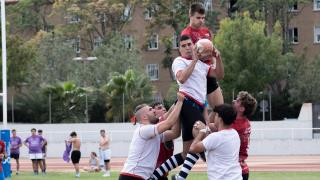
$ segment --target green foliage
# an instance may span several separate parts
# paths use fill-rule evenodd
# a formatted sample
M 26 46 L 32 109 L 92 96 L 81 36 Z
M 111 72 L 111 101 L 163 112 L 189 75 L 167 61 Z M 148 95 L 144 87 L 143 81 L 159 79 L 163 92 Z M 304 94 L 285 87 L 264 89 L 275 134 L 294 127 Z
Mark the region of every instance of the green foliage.
M 162 61 L 162 67 L 166 69 L 168 69 L 168 70 L 170 74 L 171 79 L 174 80 L 174 78 L 171 68 L 174 58 L 172 55 L 172 37 L 168 36 L 166 36 L 162 38 L 161 41 L 165 46 L 165 52 L 164 50 L 165 55 L 164 59 Z
M 30 63 L 28 67 L 28 81 L 32 87 L 38 87 L 42 84 L 52 84 L 65 81 L 71 81 L 80 86 L 92 86 L 99 87 L 108 82 L 111 73 L 116 72 L 123 73 L 130 68 L 140 71 L 142 70 L 139 56 L 137 51 L 133 48 L 129 51 L 124 45 L 123 39 L 120 34 L 116 33 L 109 37 L 109 41 L 107 41 L 93 52 L 93 55 L 97 57 L 97 60 L 91 62 L 85 61 L 74 61 L 74 53 L 70 43 L 68 43 L 62 35 L 58 33 L 53 34 L 51 33 L 41 32 L 28 43 L 33 45 L 37 51 L 36 55 Z
M 166 95 L 165 99 L 164 103 L 165 102 L 166 107 L 169 107 L 176 101 L 177 97 L 177 93 L 179 89 L 179 87 L 176 81 L 172 82 Z
M 152 20 L 149 28 L 154 29 L 156 29 L 160 27 L 164 27 L 164 25 L 168 25 L 172 27 L 176 32 L 180 32 L 184 27 L 186 27 L 189 21 L 188 14 L 189 5 L 191 1 L 189 0 L 179 1 L 181 0 L 165 0 L 161 1 L 155 0 L 143 0 L 144 4 L 143 4 L 145 8 L 152 12 Z
M 55 123 L 77 122 L 77 123 L 81 122 L 85 122 L 85 98 L 87 91 L 84 89 L 76 86 L 76 84 L 71 82 L 62 82 L 64 83 L 60 83 L 53 85 L 43 86 L 42 91 L 45 95 L 47 97 L 51 96 L 52 108 L 52 121 Z
M 108 39 L 105 43 L 94 51 L 93 55 L 97 57 L 96 61 L 88 65 L 89 71 L 94 78 L 92 81 L 95 85 L 104 84 L 108 83 L 109 79 L 110 79 L 111 73 L 117 72 L 123 74 L 129 69 L 133 69 L 137 71 L 143 71 L 141 62 L 141 58 L 134 46 L 130 50 L 125 47 L 122 35 L 119 33 L 113 33 L 106 39 Z
M 35 50 L 31 49 L 24 43 L 22 39 L 17 36 L 8 36 L 7 39 L 7 70 L 8 86 L 18 87 L 26 82 L 27 68 L 27 67 L 31 62 L 35 55 Z M 2 67 L 0 71 L 1 73 L 1 77 L 2 75 Z M 2 56 L 0 61 L 1 63 L 2 61 Z M 2 84 L 2 77 L 0 81 Z
M 320 80 L 319 82 L 320 74 L 320 56 L 318 56 L 312 60 L 297 64 L 299 65 L 294 73 L 290 76 L 289 81 L 290 87 L 289 91 L 290 95 L 290 99 L 295 103 L 296 103 L 319 102 L 320 96 L 319 91 L 320 93 Z
M 47 16 L 50 12 L 50 7 L 54 1 L 55 0 L 20 0 L 16 5 L 8 7 L 8 12 L 11 25 L 12 23 L 13 30 L 22 33 L 28 31 L 34 32 L 34 33 L 39 31 L 40 30 L 49 30 L 50 26 L 48 22 Z
M 226 19 L 221 21 L 220 29 L 215 37 L 214 42 L 217 47 L 221 52 L 225 68 L 226 73 L 224 78 L 221 82 L 224 92 L 224 96 L 227 100 L 232 97 L 232 91 L 237 92 L 241 90 L 246 90 L 252 93 L 259 92 L 269 86 L 280 77 L 283 72 L 279 71 L 283 64 L 281 52 L 282 43 L 281 39 L 277 34 L 273 34 L 271 37 L 267 37 L 264 33 L 265 23 L 261 21 L 255 21 L 249 17 L 247 13 L 242 16 L 238 15 L 234 20 Z
M 44 85 L 39 89 L 26 93 L 20 94 L 16 96 L 14 102 L 15 122 L 32 123 L 81 123 L 86 122 L 86 99 L 87 97 L 88 104 L 89 122 L 105 122 L 105 114 L 107 110 L 105 104 L 106 104 L 102 94 L 89 88 L 81 88 L 75 85 L 75 83 L 69 82 L 65 82 L 52 85 Z M 49 105 L 51 102 L 51 122 L 49 122 Z M 11 117 L 11 113 L 8 113 L 9 117 L 8 118 L 10 121 Z M 9 108 L 12 106 L 10 104 Z
M 41 91 L 31 91 L 24 93 L 20 94 L 15 98 L 14 103 L 14 114 L 15 122 L 30 123 L 48 123 L 49 121 L 49 115 L 48 108 L 49 110 L 48 96 L 47 96 L 43 94 L 39 92 Z M 10 115 L 12 114 L 7 113 Z M 10 118 L 7 119 L 10 120 Z
M 73 70 L 81 67 L 81 66 L 72 61 L 73 55 L 73 51 L 69 44 L 65 43 L 63 37 L 58 34 L 54 34 L 43 32 L 39 32 L 37 36 L 36 36 L 28 42 L 37 50 L 36 55 L 31 61 L 27 68 L 29 73 L 27 77 L 29 82 L 32 87 L 38 87 L 42 84 L 52 84 L 63 81 L 68 81 L 73 80 L 72 77 Z
M 125 74 L 115 73 L 113 75 L 109 82 L 102 89 L 102 91 L 105 95 L 108 109 L 107 116 L 107 120 L 121 121 L 122 117 L 123 109 L 125 110 L 125 117 L 127 121 L 129 116 L 131 116 L 136 106 L 142 103 L 147 103 L 152 101 L 153 88 L 150 84 L 149 79 L 143 74 L 142 74 L 130 69 L 125 72 Z
M 57 26 L 56 30 L 57 29 L 62 32 L 66 36 L 72 38 L 80 36 L 82 44 L 81 45 L 81 49 L 85 51 L 90 51 L 94 49 L 94 39 L 99 37 L 105 41 L 110 33 L 119 32 L 123 27 L 130 19 L 133 8 L 135 1 L 131 0 L 97 0 L 87 1 L 71 0 L 67 1 L 63 0 L 56 0 L 51 16 L 56 16 L 61 17 L 62 22 L 63 21 L 67 20 L 67 23 L 62 25 Z

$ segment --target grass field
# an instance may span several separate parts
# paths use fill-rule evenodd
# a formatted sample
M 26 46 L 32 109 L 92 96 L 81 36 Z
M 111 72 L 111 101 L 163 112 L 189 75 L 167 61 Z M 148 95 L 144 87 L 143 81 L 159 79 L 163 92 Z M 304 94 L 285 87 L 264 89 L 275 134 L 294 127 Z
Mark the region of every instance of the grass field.
M 252 180 L 319 180 L 320 175 L 320 171 L 318 172 L 252 172 L 249 179 Z M 11 179 L 14 180 L 72 180 L 77 179 L 74 177 L 74 173 L 64 173 L 50 172 L 45 175 L 41 175 L 35 176 L 30 172 L 23 172 L 17 176 L 13 175 Z M 119 172 L 112 172 L 111 177 L 105 178 L 107 177 L 102 177 L 102 173 L 81 173 L 81 175 L 80 179 L 87 180 L 102 180 L 106 179 L 111 180 L 117 180 L 118 178 Z M 207 180 L 207 174 L 205 173 L 200 173 L 192 172 L 188 177 L 188 179 L 195 180 Z

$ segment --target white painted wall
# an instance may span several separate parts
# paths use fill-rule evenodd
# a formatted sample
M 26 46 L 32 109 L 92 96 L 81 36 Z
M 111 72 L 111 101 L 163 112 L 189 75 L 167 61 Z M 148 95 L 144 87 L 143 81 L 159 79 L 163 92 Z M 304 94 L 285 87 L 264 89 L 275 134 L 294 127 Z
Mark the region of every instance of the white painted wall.
M 250 155 L 301 155 L 306 154 L 310 155 L 315 154 L 320 154 L 320 139 L 318 138 L 314 139 L 312 135 L 312 111 L 312 107 L 309 103 L 303 106 L 298 119 L 294 119 L 279 121 L 251 122 L 252 128 L 251 141 L 249 151 Z M 112 156 L 123 157 L 127 156 L 129 146 L 135 126 L 129 123 L 103 123 L 99 124 L 94 124 L 8 124 L 8 129 L 17 128 L 17 134 L 22 137 L 23 140 L 31 134 L 30 132 L 31 128 L 42 129 L 44 132 L 44 136 L 48 141 L 48 157 L 61 157 L 65 147 L 64 140 L 69 138 L 70 131 L 76 131 L 82 142 L 81 150 L 84 157 L 89 155 L 91 151 L 98 152 L 99 133 L 100 129 L 105 129 L 110 136 L 112 141 L 111 144 Z M 182 150 L 182 142 L 180 137 L 179 139 L 175 140 L 175 152 L 178 152 Z M 21 157 L 28 157 L 26 147 L 21 147 Z
M 75 130 L 78 134 L 82 141 L 82 150 L 83 156 L 88 156 L 91 151 L 97 152 L 99 139 L 99 129 L 106 129 L 112 139 L 111 148 L 113 156 L 123 157 L 127 155 L 128 150 L 132 135 L 135 128 L 131 123 L 116 123 L 112 124 L 37 124 L 29 125 L 21 124 L 8 124 L 9 129 L 16 128 L 18 134 L 23 140 L 31 135 L 30 130 L 33 127 L 44 130 L 44 136 L 48 141 L 48 157 L 61 157 L 64 150 L 64 140 L 68 138 L 71 131 Z M 249 150 L 250 154 L 255 155 L 271 155 L 298 154 L 320 154 L 320 139 L 312 139 L 311 129 L 307 123 L 302 123 L 297 120 L 289 120 L 291 121 L 269 122 L 252 122 L 252 131 L 251 142 Z M 182 147 L 182 142 L 180 137 L 179 139 L 175 140 L 175 152 L 181 151 Z M 21 147 L 21 157 L 27 157 L 27 151 L 26 147 Z M 296 129 L 302 127 L 306 129 Z

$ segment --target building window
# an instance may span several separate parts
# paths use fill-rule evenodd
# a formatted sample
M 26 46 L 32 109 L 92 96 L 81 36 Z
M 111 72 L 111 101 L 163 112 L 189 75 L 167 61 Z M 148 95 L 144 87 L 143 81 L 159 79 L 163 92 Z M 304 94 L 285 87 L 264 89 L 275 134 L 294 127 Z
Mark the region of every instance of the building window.
M 131 4 L 127 4 L 125 8 L 122 16 L 122 20 L 126 21 L 130 21 L 132 18 L 131 14 L 132 16 L 132 5 Z
M 212 6 L 212 0 L 204 0 L 203 4 L 204 4 L 206 11 L 206 12 L 211 11 L 212 11 L 213 7 Z
M 159 80 L 159 65 L 157 64 L 147 64 L 146 71 L 147 69 L 147 74 L 151 81 Z
M 132 50 L 133 41 L 133 37 L 130 35 L 125 35 L 124 38 L 124 44 L 125 48 L 130 50 L 131 48 Z
M 314 0 L 314 10 L 320 10 L 320 0 Z
M 320 24 L 319 26 L 315 26 L 314 33 L 314 42 L 316 43 L 320 43 Z
M 291 12 L 298 11 L 298 3 L 297 2 L 293 3 L 295 4 L 289 5 L 289 11 Z
M 153 97 L 153 102 L 159 102 L 163 104 L 163 98 L 161 92 L 159 92 L 155 93 L 155 95 Z
M 177 33 L 175 31 L 173 34 L 172 45 L 173 49 L 178 49 L 179 47 L 179 37 Z
M 158 35 L 157 34 L 153 34 L 150 38 L 149 40 L 148 47 L 149 50 L 157 50 L 158 48 Z
M 102 45 L 102 41 L 101 37 L 96 37 L 94 40 L 93 48 L 95 49 L 101 46 Z
M 288 33 L 289 42 L 294 43 L 294 44 L 299 42 L 298 39 L 298 28 L 289 28 Z
M 146 8 L 144 14 L 145 20 L 151 20 L 152 18 L 153 12 L 152 8 Z
M 96 13 L 97 21 L 100 23 L 106 22 L 107 18 L 105 13 Z
M 79 23 L 80 21 L 80 17 L 81 16 L 77 15 L 74 14 L 70 16 L 69 19 L 68 23 L 72 24 L 75 23 Z
M 70 40 L 71 42 L 72 47 L 77 54 L 80 54 L 80 50 L 81 52 L 80 47 L 80 36 L 78 36 L 75 38 Z
M 229 3 L 230 1 L 229 6 L 229 12 L 232 13 L 236 12 L 238 9 L 237 4 L 237 0 L 230 0 Z

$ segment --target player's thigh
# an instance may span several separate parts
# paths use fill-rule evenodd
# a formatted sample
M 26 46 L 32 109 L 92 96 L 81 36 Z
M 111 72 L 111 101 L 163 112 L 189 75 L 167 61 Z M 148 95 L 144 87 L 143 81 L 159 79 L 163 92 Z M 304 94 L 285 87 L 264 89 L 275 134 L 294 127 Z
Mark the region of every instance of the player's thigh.
M 220 87 L 219 86 L 216 90 L 207 95 L 208 102 L 211 107 L 215 107 L 216 106 L 224 103 L 224 100 L 222 92 Z
M 203 107 L 201 107 L 194 102 L 185 100 L 184 105 L 183 103 L 182 109 L 180 113 L 180 117 L 182 130 L 182 137 L 183 141 L 188 141 L 193 140 L 193 137 L 192 132 L 193 126 L 196 121 L 200 121 L 205 122 L 203 115 L 203 109 L 200 109 Z

